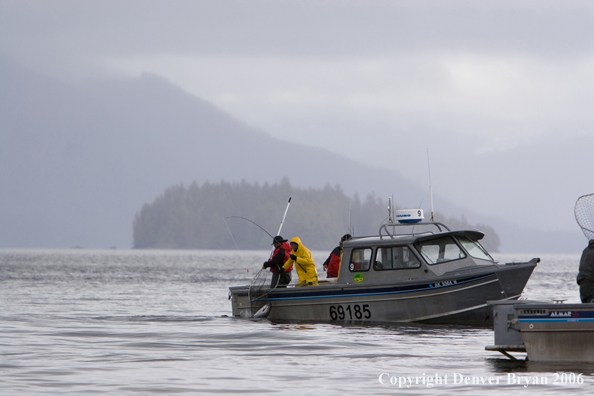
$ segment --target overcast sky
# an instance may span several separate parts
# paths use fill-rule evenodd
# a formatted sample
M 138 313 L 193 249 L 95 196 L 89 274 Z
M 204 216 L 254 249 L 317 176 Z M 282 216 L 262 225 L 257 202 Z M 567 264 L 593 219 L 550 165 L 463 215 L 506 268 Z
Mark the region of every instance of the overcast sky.
M 390 168 L 424 185 L 429 185 L 427 151 L 430 158 L 433 189 L 438 195 L 487 215 L 517 217 L 546 229 L 578 230 L 573 217 L 573 205 L 580 194 L 594 193 L 594 3 L 590 1 L 289 1 L 226 0 L 206 1 L 0 1 L 0 51 L 32 68 L 73 81 L 106 75 L 156 73 L 273 136 L 335 151 L 373 166 Z

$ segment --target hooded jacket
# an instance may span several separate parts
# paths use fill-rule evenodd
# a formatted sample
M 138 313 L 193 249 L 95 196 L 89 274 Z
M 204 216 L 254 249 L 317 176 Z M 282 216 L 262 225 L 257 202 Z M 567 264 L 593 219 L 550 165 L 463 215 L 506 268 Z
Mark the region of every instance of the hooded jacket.
M 314 261 L 309 250 L 303 245 L 298 237 L 295 237 L 290 240 L 290 243 L 295 243 L 298 245 L 297 250 L 293 250 L 292 254 L 296 256 L 296 261 L 290 258 L 284 263 L 283 267 L 285 271 L 294 264 L 298 277 L 299 277 L 298 284 L 306 284 L 310 283 L 314 285 L 318 285 L 318 276 Z

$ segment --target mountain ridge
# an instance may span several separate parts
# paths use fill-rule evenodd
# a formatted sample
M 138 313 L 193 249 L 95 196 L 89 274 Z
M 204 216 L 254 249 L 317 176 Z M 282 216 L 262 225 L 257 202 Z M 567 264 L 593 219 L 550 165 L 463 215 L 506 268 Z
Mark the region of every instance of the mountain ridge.
M 395 194 L 395 200 L 401 207 L 419 207 L 419 201 L 428 213 L 429 193 L 394 171 L 375 169 L 325 149 L 280 140 L 247 125 L 210 103 L 186 92 L 163 78 L 149 74 L 136 78 L 125 78 L 70 84 L 25 69 L 0 56 L 0 127 L 2 131 L 0 183 L 4 188 L 0 196 L 0 219 L 5 226 L 0 231 L 0 247 L 132 247 L 132 221 L 142 206 L 176 183 L 238 181 L 275 183 L 287 176 L 294 187 L 302 188 L 340 185 L 346 194 L 389 196 Z M 462 212 L 473 223 L 481 222 L 494 226 L 501 236 L 503 249 L 513 250 L 517 247 L 501 228 L 511 228 L 503 222 L 495 224 L 476 213 L 466 213 L 456 205 L 437 195 L 440 211 L 453 217 Z

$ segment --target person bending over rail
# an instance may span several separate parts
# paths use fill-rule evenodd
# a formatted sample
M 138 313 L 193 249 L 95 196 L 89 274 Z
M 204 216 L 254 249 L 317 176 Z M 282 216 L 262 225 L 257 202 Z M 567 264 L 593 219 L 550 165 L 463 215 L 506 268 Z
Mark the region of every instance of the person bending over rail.
M 285 271 L 281 270 L 282 266 L 290 259 L 291 250 L 291 246 L 288 244 L 286 239 L 283 239 L 281 235 L 274 237 L 273 244 L 275 249 L 270 259 L 263 264 L 263 269 L 270 268 L 270 270 L 273 274 L 271 285 L 272 288 L 279 287 L 279 288 L 286 287 L 291 281 L 291 273 L 293 266 L 288 267 Z

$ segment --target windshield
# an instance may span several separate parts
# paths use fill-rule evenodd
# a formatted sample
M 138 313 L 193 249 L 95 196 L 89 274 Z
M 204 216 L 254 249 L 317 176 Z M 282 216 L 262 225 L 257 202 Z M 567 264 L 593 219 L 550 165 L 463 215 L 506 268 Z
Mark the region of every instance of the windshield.
M 461 259 L 465 258 L 466 256 L 452 237 L 446 236 L 447 237 L 436 238 L 423 241 L 417 241 L 414 245 L 416 249 L 426 261 L 429 264 L 436 264 Z
M 494 261 L 487 251 L 482 247 L 478 241 L 473 241 L 468 238 L 463 236 L 459 236 L 458 239 L 464 248 L 472 257 L 484 260 Z

